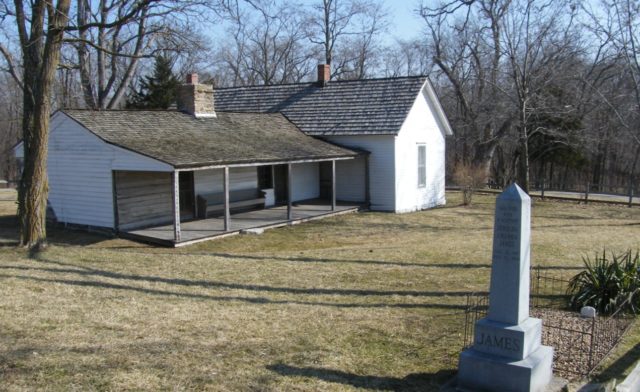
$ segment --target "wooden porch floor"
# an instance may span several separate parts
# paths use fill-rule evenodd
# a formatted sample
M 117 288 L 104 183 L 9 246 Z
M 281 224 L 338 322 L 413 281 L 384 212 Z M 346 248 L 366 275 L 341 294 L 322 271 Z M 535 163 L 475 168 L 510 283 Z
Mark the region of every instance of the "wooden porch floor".
M 121 232 L 120 237 L 167 246 L 178 247 L 217 238 L 238 234 L 243 230 L 258 228 L 273 228 L 355 211 L 361 208 L 363 204 L 338 202 L 335 211 L 331 211 L 331 207 L 326 200 L 315 200 L 315 199 L 294 203 L 292 209 L 292 220 L 287 220 L 287 206 L 277 206 L 263 209 L 231 214 L 230 221 L 230 231 L 224 232 L 224 217 L 218 217 L 190 221 L 181 223 L 181 242 L 175 243 L 174 238 L 173 225 L 165 225 Z

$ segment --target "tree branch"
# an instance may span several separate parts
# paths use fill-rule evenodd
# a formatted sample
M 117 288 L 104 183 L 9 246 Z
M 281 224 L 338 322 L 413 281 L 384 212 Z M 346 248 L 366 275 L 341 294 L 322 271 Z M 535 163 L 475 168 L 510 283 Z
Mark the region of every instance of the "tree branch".
M 14 66 L 13 58 L 7 49 L 4 45 L 0 44 L 0 52 L 4 57 L 8 67 L 8 71 L 22 91 L 24 88 L 22 80 L 16 71 L 15 64 Z

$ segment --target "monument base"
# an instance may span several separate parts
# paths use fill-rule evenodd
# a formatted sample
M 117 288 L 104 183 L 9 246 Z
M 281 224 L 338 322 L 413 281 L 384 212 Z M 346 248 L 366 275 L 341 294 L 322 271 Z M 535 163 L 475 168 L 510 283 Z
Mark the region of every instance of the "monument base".
M 481 352 L 494 355 L 507 357 L 513 360 L 520 360 L 525 358 L 540 347 L 541 343 L 542 327 L 542 320 L 529 317 L 524 321 L 517 325 L 509 325 L 484 318 L 476 322 L 474 334 L 474 349 Z
M 465 388 L 476 391 L 515 392 L 543 392 L 552 379 L 553 348 L 548 346 L 541 346 L 524 359 L 515 361 L 511 359 L 483 353 L 472 348 L 464 351 L 460 355 L 458 379 L 458 387 L 464 390 Z

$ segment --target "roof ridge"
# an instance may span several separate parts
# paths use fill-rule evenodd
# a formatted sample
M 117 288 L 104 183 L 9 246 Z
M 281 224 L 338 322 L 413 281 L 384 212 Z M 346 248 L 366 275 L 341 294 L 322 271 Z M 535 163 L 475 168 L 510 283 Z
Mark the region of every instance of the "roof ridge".
M 391 80 L 425 79 L 427 79 L 429 75 L 413 75 L 409 76 L 385 77 L 374 78 L 360 79 L 334 80 L 329 80 L 328 86 L 335 84 L 361 83 L 378 81 Z M 296 83 L 287 83 L 267 85 L 232 86 L 230 87 L 214 87 L 214 91 L 255 88 L 273 88 L 289 86 L 317 86 L 317 82 L 300 82 Z M 322 88 L 319 85 L 318 88 Z
M 175 108 L 161 109 L 149 109 L 151 108 L 143 109 L 138 109 L 134 108 L 126 109 L 102 109 L 80 108 L 63 108 L 58 110 L 65 112 L 68 111 L 97 112 L 95 113 L 118 112 L 132 112 L 136 113 L 145 112 L 155 112 L 153 113 L 162 112 L 185 113 Z

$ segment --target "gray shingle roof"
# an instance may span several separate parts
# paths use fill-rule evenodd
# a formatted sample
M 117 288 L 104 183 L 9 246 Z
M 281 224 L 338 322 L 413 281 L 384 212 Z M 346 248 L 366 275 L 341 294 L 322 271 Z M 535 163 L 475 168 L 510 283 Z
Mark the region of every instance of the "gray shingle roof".
M 176 111 L 111 111 L 65 110 L 63 112 L 105 141 L 159 160 L 178 168 L 225 164 L 260 163 L 292 161 L 311 159 L 325 159 L 357 156 L 357 152 L 328 143 L 306 135 L 281 114 L 231 113 L 217 112 L 217 118 L 195 118 L 190 115 Z
M 427 79 L 425 76 L 347 81 L 333 81 L 323 88 L 314 83 L 214 89 L 215 109 L 223 111 L 270 113 L 281 112 L 299 128 L 308 135 L 349 135 L 372 134 L 397 134 L 411 107 Z

